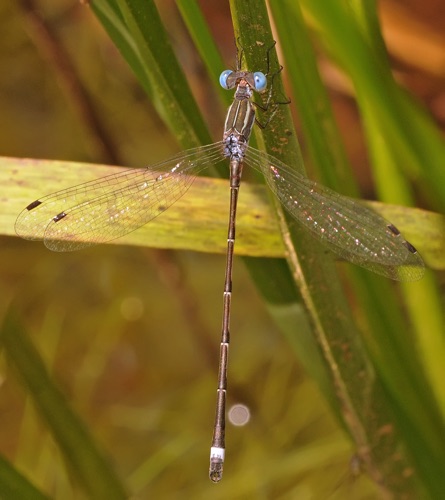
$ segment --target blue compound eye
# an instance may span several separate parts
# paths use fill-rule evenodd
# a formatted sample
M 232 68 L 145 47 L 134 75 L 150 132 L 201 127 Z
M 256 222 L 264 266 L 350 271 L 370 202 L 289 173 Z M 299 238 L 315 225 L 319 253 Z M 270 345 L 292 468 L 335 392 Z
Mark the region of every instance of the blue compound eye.
M 267 79 L 265 75 L 261 72 L 255 72 L 254 74 L 255 88 L 256 91 L 261 91 L 265 89 L 267 85 Z
M 219 80 L 220 85 L 225 89 L 229 89 L 227 82 L 229 75 L 232 74 L 232 70 L 226 70 L 221 73 Z

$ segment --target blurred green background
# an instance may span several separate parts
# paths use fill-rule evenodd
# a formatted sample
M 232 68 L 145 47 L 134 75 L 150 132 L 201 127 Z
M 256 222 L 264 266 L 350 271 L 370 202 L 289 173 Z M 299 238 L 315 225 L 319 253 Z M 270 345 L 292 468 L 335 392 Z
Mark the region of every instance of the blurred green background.
M 288 499 L 380 498 L 381 494 L 366 476 L 349 467 L 355 450 L 325 402 L 315 382 L 306 375 L 292 349 L 275 325 L 240 260 L 235 260 L 229 376 L 229 406 L 240 402 L 250 407 L 251 419 L 245 427 L 227 426 L 227 461 L 222 483 L 215 487 L 207 477 L 209 447 L 213 421 L 224 268 L 224 256 L 187 252 L 173 252 L 115 245 L 103 246 L 71 254 L 54 254 L 41 245 L 9 237 L 1 237 L 0 281 L 3 314 L 11 303 L 75 412 L 79 415 L 134 498 L 277 498 Z M 148 165 L 181 150 L 88 6 L 69 0 L 3 2 L 0 6 L 1 39 L 0 44 L 0 154 L 6 156 L 97 162 L 133 166 Z M 54 498 L 85 498 L 85 494 L 61 459 L 60 452 L 7 363 L 2 364 L 0 450 L 34 485 Z M 382 18 L 396 75 L 412 94 L 416 94 L 441 126 L 445 121 L 445 72 L 430 62 L 443 40 L 437 14 L 445 15 L 438 2 L 406 1 L 398 14 L 392 1 L 382 2 Z M 216 95 L 173 1 L 157 2 L 171 41 L 214 138 L 219 140 L 225 109 L 214 106 Z M 336 66 L 322 55 L 320 65 L 348 151 L 365 198 L 374 196 L 363 136 L 350 86 Z M 52 43 L 38 32 L 29 13 L 33 5 L 57 37 L 89 98 L 91 116 L 82 111 L 47 49 Z M 235 63 L 233 30 L 228 6 L 223 1 L 202 2 L 202 8 L 228 68 Z M 417 35 L 432 53 L 415 54 L 406 37 Z M 36 187 L 36 197 L 47 193 L 44 185 Z

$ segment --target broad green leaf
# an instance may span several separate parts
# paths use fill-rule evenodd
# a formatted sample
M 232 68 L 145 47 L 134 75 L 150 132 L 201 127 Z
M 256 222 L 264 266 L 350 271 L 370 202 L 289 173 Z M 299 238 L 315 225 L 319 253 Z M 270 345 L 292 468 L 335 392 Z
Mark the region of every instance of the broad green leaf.
M 228 219 L 229 187 L 227 180 L 202 177 L 197 177 L 188 192 L 169 209 L 160 216 L 138 230 L 110 243 L 120 245 L 125 244 L 159 248 L 200 251 L 214 253 L 226 253 L 225 242 Z M 0 216 L 0 234 L 15 236 L 14 225 L 16 217 L 28 204 L 42 196 L 71 186 L 123 170 L 122 167 L 51 160 L 25 159 L 0 157 L 0 182 L 8 193 L 7 208 Z M 235 253 L 251 257 L 284 258 L 285 252 L 277 221 L 270 203 L 267 188 L 263 185 L 243 183 L 240 194 Z M 445 269 L 445 217 L 428 211 L 373 202 L 365 202 L 371 207 L 385 217 L 395 222 L 414 244 L 426 233 L 428 245 L 423 248 L 423 256 L 429 266 L 435 269 Z M 45 186 L 43 193 L 41 186 Z

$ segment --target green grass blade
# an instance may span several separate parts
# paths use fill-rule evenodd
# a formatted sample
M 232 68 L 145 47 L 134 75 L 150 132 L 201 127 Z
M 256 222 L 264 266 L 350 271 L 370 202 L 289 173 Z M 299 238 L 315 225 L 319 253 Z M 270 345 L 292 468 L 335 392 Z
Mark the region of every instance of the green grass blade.
M 137 47 L 127 28 L 120 10 L 115 0 L 95 0 L 90 4 L 94 13 L 114 43 L 137 77 L 147 94 L 152 97 L 153 93 L 151 82 L 144 68 L 144 65 Z
M 422 406 L 429 409 L 429 413 L 418 416 L 417 406 L 422 387 L 428 384 L 417 353 L 406 343 L 407 319 L 399 312 L 396 298 L 389 286 L 365 273 L 360 273 L 360 280 L 355 283 L 362 305 L 362 314 L 366 315 L 368 327 L 373 334 L 373 338 L 366 341 L 371 352 L 373 360 L 387 387 L 391 393 L 386 401 L 397 415 L 396 419 L 404 441 L 409 443 L 409 448 L 417 450 L 422 442 L 424 457 L 436 456 L 436 463 L 440 463 L 443 450 L 435 446 L 432 436 L 442 433 L 442 427 L 435 403 L 428 391 L 424 395 Z M 429 308 L 433 309 L 431 325 L 435 333 L 443 331 L 442 316 L 435 307 L 437 295 L 427 280 L 414 286 L 407 285 L 403 288 L 410 291 L 405 294 L 409 305 L 415 296 L 419 297 L 419 289 L 414 287 L 422 287 L 424 296 L 429 298 Z M 298 4 L 287 2 L 287 12 L 281 4 L 275 4 L 273 10 L 274 14 L 279 14 L 277 25 L 285 28 L 290 24 L 298 34 L 298 49 L 305 45 L 300 32 L 303 27 L 298 24 Z M 340 39 L 356 30 L 353 17 L 344 17 L 345 25 L 336 25 L 330 13 L 332 34 L 336 26 L 336 43 L 340 45 Z M 354 79 L 360 100 L 375 112 L 379 104 L 370 98 L 368 86 L 360 86 L 363 81 L 363 74 Z M 388 65 L 381 64 L 379 76 L 386 73 L 385 77 L 380 78 L 380 85 L 387 84 L 380 94 L 393 95 L 395 91 L 392 80 L 388 73 Z M 314 96 L 312 91 L 306 92 L 300 100 L 304 105 L 312 106 L 315 111 L 319 109 L 322 95 Z M 357 46 L 350 41 L 342 47 L 342 54 L 336 54 L 340 60 L 348 58 L 347 52 L 357 52 Z M 404 142 L 403 133 L 398 139 L 404 146 L 394 149 L 394 153 L 405 158 L 409 147 Z M 314 15 L 314 9 L 312 3 L 308 9 L 315 17 L 311 20 L 320 28 L 320 37 L 325 37 L 324 24 L 319 26 L 319 18 Z M 416 307 L 411 307 L 410 312 L 415 321 L 419 318 L 418 326 L 422 326 L 425 334 L 425 326 L 421 324 L 420 315 L 416 313 Z M 427 474 L 419 468 L 426 483 L 437 474 L 438 470 Z M 376 462 L 382 464 L 388 459 L 384 452 Z M 395 343 L 390 349 L 379 348 L 387 345 L 389 338 Z M 368 36 L 368 45 L 361 43 L 365 47 L 371 47 L 374 36 Z M 361 54 L 361 59 L 372 59 L 369 52 Z M 377 124 L 383 115 L 379 114 L 375 122 L 374 132 L 378 130 Z M 397 363 L 387 355 L 392 352 L 398 358 Z M 309 134 L 318 134 L 309 126 L 305 126 Z M 287 51 L 293 42 L 286 43 L 286 37 L 283 46 Z M 287 29 L 284 36 L 292 37 L 291 30 Z M 406 491 L 406 485 L 399 485 L 400 491 Z M 290 56 L 298 59 L 298 53 L 291 52 Z M 366 17 L 362 12 L 361 23 L 365 23 Z M 398 199 L 405 203 L 409 197 Z M 424 429 L 435 430 L 432 432 L 423 432 Z M 430 340 L 429 344 L 441 346 Z M 436 377 L 440 370 L 434 368 Z M 429 237 L 424 233 L 423 242 Z M 385 180 L 386 184 L 390 184 L 386 175 Z M 396 126 L 396 120 L 392 120 L 392 125 Z M 336 9 L 341 10 L 341 6 L 337 4 Z M 411 440 L 415 428 L 416 435 Z M 377 58 L 377 49 L 373 55 Z M 420 235 L 424 231 L 419 227 Z M 374 147 L 373 152 L 380 151 Z M 354 68 L 358 74 L 360 69 Z M 302 119 L 306 119 L 304 111 Z M 308 143 L 313 140 L 309 136 Z M 420 313 L 420 300 L 418 309 Z M 409 234 L 405 233 L 409 239 Z
M 382 63 L 375 50 L 371 49 L 365 37 L 361 35 L 360 28 L 354 21 L 353 14 L 347 10 L 344 4 L 319 0 L 311 1 L 303 0 L 302 4 L 312 18 L 321 37 L 325 44 L 345 69 L 353 81 L 355 88 L 366 94 L 369 105 L 375 107 L 382 133 L 388 142 L 398 149 L 404 161 L 400 166 L 406 169 L 407 173 L 414 177 L 421 177 L 424 188 L 428 190 L 429 196 L 438 206 L 442 206 L 445 199 L 445 172 L 442 159 L 445 155 L 445 145 L 440 133 L 431 121 L 416 103 L 398 90 L 387 68 L 386 63 Z
M 62 451 L 71 471 L 77 478 L 90 498 L 124 499 L 128 497 L 122 485 L 110 466 L 97 448 L 93 440 L 82 423 L 69 407 L 63 395 L 50 378 L 41 358 L 23 331 L 21 324 L 11 308 L 7 314 L 0 333 L 0 340 L 6 357 L 9 363 L 15 368 L 41 416 L 48 426 Z
M 408 287 L 404 287 L 404 292 L 410 305 L 408 312 L 412 321 L 416 326 L 417 345 L 425 352 L 424 359 L 425 370 L 431 373 L 431 383 L 445 416 L 445 393 L 442 382 L 442 362 L 439 362 L 445 355 L 442 339 L 445 328 L 443 312 L 439 300 L 439 291 L 434 281 L 430 279 L 418 284 L 423 290 L 414 290 Z M 399 175 L 397 167 L 397 151 L 383 138 L 377 116 L 374 109 L 364 96 L 359 96 L 359 103 L 364 117 L 366 133 L 373 161 L 372 165 L 381 199 L 388 202 L 405 203 L 412 203 L 412 195 L 411 190 L 403 177 Z M 356 18 L 360 20 L 362 31 L 368 39 L 375 41 L 370 47 L 374 49 L 375 54 L 383 64 L 387 61 L 386 52 L 378 21 L 375 2 L 368 0 L 364 2 L 352 2 L 351 7 Z M 401 99 L 404 99 L 404 93 L 396 87 Z M 404 128 L 404 123 L 400 122 L 400 128 Z M 421 296 L 426 300 L 417 300 Z M 389 72 L 389 63 L 386 64 Z
M 196 0 L 178 0 L 177 5 L 184 21 L 202 60 L 209 73 L 212 81 L 219 82 L 219 77 L 224 67 L 224 62 L 217 47 Z M 232 95 L 217 84 L 218 95 L 222 103 L 227 107 L 230 103 L 232 99 Z
M 21 500 L 19 499 L 34 500 L 48 500 L 49 498 L 32 485 L 24 476 L 13 467 L 11 463 L 1 456 L 0 457 L 0 497 L 6 499 L 14 499 Z
M 398 438 L 395 432 L 386 443 L 376 437 L 376 423 L 382 424 L 391 419 L 389 409 L 381 391 L 380 381 L 376 377 L 362 345 L 359 341 L 358 333 L 332 262 L 323 253 L 319 246 L 298 228 L 278 209 L 281 227 L 287 251 L 289 264 L 310 316 L 314 334 L 325 360 L 325 369 L 319 369 L 319 382 L 334 411 L 343 416 L 343 421 L 353 439 L 358 450 L 363 450 L 361 457 L 373 478 L 383 489 L 398 490 L 402 479 L 401 462 L 395 464 L 388 455 L 388 449 L 394 452 L 398 447 Z M 261 40 L 266 48 L 271 46 L 270 36 L 263 20 L 259 16 L 258 2 L 233 2 L 232 7 L 236 13 L 235 28 L 243 47 L 248 67 L 259 68 L 257 41 Z M 299 149 L 288 108 L 281 105 L 273 124 L 261 133 L 266 150 L 301 171 L 303 167 Z M 381 481 L 383 467 L 391 471 L 391 480 L 385 485 Z M 257 30 L 240 29 L 243 19 L 250 19 L 252 24 Z M 278 77 L 274 78 L 274 89 L 279 95 L 283 93 Z M 298 338 L 299 323 L 293 325 L 295 338 Z M 359 383 L 356 377 L 357 372 L 362 374 Z M 369 414 L 375 416 L 371 426 Z M 350 353 L 346 359 L 344 355 L 345 349 Z
M 333 113 L 326 90 L 322 83 L 318 70 L 314 51 L 301 14 L 299 4 L 290 0 L 278 3 L 274 2 L 269 5 L 280 36 L 280 43 L 285 59 L 285 71 L 289 78 L 299 115 L 301 119 L 310 156 L 314 166 L 317 170 L 322 183 L 345 194 L 352 196 L 358 196 L 358 189 L 351 173 L 351 168 L 349 164 L 340 134 L 335 124 Z
M 149 87 L 149 94 L 157 111 L 174 135 L 182 147 L 188 148 L 212 142 L 182 70 L 175 57 L 168 38 L 156 8 L 152 1 L 140 0 L 119 0 L 110 4 L 102 0 L 94 0 L 93 7 L 100 21 L 105 20 L 104 27 L 136 74 L 145 88 Z M 106 15 L 110 9 L 110 5 L 114 6 L 113 12 L 117 12 L 116 5 L 120 11 L 120 16 L 116 13 L 114 17 L 125 23 L 120 25 L 120 29 L 109 30 L 110 24 Z M 128 43 L 121 42 L 124 38 Z
M 442 309 L 438 285 L 430 274 L 419 283 L 412 286 L 404 285 L 401 289 L 407 305 L 407 314 L 413 327 L 413 337 L 416 347 L 402 359 L 398 360 L 399 369 L 394 369 L 389 380 L 393 382 L 400 373 L 400 365 L 404 363 L 406 368 L 405 381 L 412 381 L 406 389 L 401 391 L 399 387 L 392 387 L 393 398 L 403 410 L 404 420 L 400 421 L 401 426 L 408 420 L 417 423 L 415 435 L 410 427 L 407 437 L 413 455 L 428 484 L 437 483 L 437 472 L 429 465 L 425 465 L 428 458 L 435 454 L 438 462 L 443 459 L 443 450 L 434 451 L 437 442 L 435 437 L 443 425 L 440 421 L 440 417 L 436 416 L 436 425 L 432 423 L 437 410 L 429 392 L 421 406 L 431 409 L 429 418 L 419 418 L 418 406 L 420 393 L 423 397 L 422 386 L 429 385 L 441 412 L 445 417 L 445 390 L 443 386 L 443 360 L 445 356 L 445 345 L 443 341 L 443 333 L 445 329 L 445 318 Z M 358 100 L 364 120 L 367 138 L 370 149 L 377 184 L 382 199 L 389 202 L 412 203 L 412 195 L 411 188 L 400 173 L 398 162 L 402 153 L 385 140 L 376 107 L 371 105 L 366 94 L 358 91 Z M 374 2 L 367 1 L 353 9 L 355 16 L 361 20 L 361 26 L 368 39 L 377 41 L 374 45 L 370 44 L 379 60 L 389 69 L 389 64 L 385 64 L 386 54 L 377 19 Z M 413 439 L 420 434 L 429 444 L 429 448 L 423 448 L 423 453 L 419 453 L 419 440 Z M 383 361 L 380 365 L 382 371 L 396 365 Z M 400 101 L 406 100 L 403 94 L 396 86 L 393 91 L 400 96 Z M 385 340 L 378 330 L 379 344 L 384 345 Z M 414 358 L 419 358 L 419 366 L 412 362 Z M 437 492 L 443 485 L 439 483 L 435 486 Z M 404 129 L 404 122 L 399 122 L 400 129 Z M 397 337 L 397 330 L 392 333 Z

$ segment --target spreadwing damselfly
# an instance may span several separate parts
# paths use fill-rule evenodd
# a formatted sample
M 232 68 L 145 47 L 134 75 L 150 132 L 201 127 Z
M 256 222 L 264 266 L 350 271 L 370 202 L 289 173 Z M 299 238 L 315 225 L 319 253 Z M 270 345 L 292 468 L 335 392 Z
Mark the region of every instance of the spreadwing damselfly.
M 42 240 L 49 249 L 60 252 L 77 250 L 116 239 L 139 228 L 159 215 L 185 194 L 199 173 L 223 159 L 229 163 L 230 199 L 226 265 L 223 298 L 223 313 L 215 422 L 210 457 L 210 478 L 215 482 L 221 480 L 225 453 L 225 423 L 228 355 L 230 336 L 229 330 L 232 290 L 232 274 L 238 194 L 244 165 L 263 173 L 269 187 L 289 213 L 311 233 L 313 237 L 343 259 L 395 280 L 414 281 L 422 277 L 424 270 L 423 262 L 416 250 L 401 234 L 396 227 L 358 201 L 341 195 L 308 179 L 286 164 L 266 153 L 247 145 L 256 119 L 256 104 L 251 100 L 254 92 L 266 92 L 268 73 L 241 71 L 240 58 L 236 71 L 225 70 L 221 75 L 220 82 L 225 89 L 235 89 L 234 99 L 227 113 L 222 141 L 182 152 L 163 162 L 141 169 L 129 169 L 51 194 L 34 201 L 19 214 L 15 226 L 18 235 L 29 240 Z

